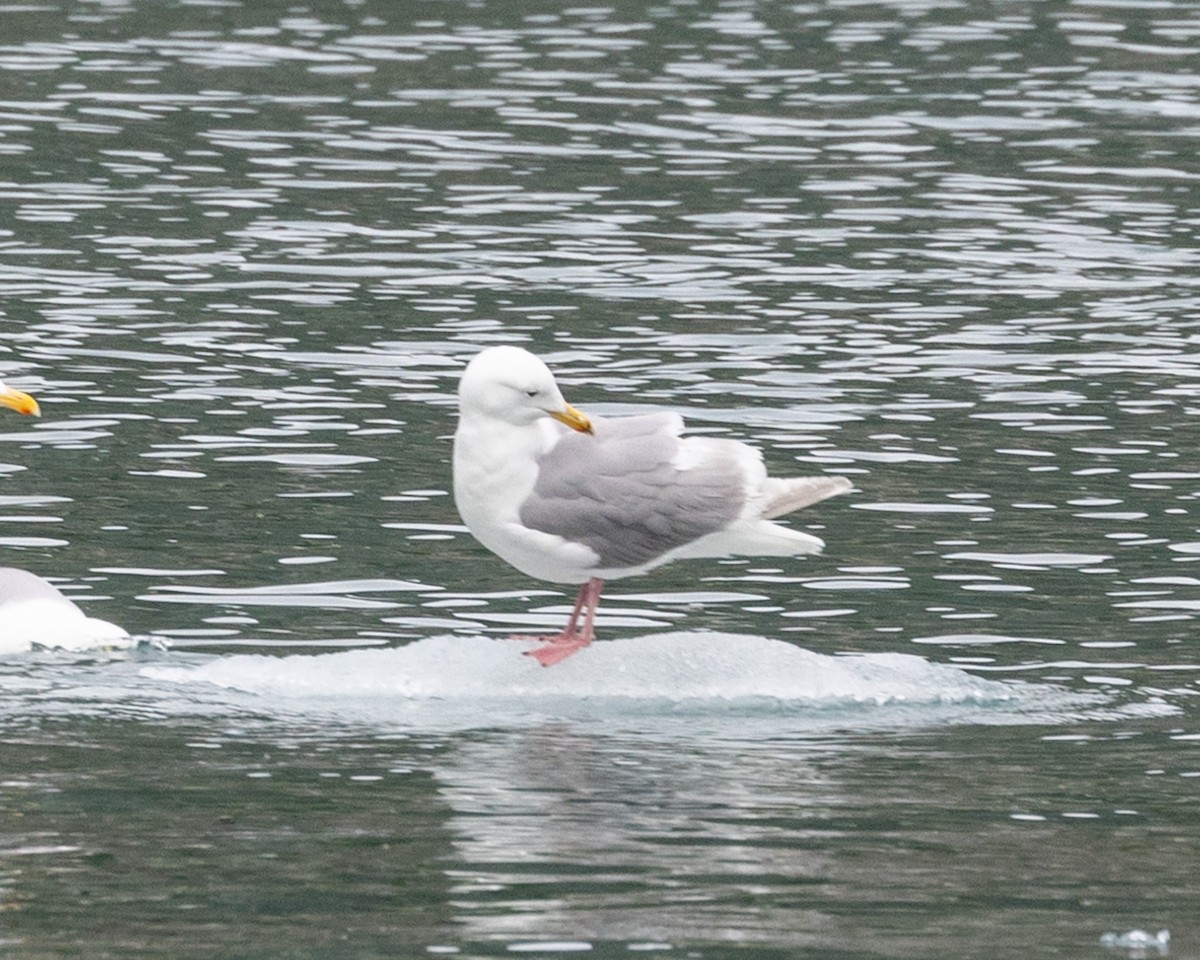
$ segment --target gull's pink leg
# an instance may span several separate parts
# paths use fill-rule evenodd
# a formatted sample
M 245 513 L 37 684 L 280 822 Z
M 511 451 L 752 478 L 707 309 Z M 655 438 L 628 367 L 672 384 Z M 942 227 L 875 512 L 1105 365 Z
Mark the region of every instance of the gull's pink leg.
M 514 641 L 529 642 L 545 642 L 571 639 L 576 636 L 579 617 L 586 601 L 589 584 L 585 583 L 580 588 L 571 614 L 566 626 L 560 633 L 552 636 L 527 634 L 510 635 L 507 639 Z
M 526 652 L 544 666 L 550 666 L 562 661 L 590 644 L 594 638 L 594 619 L 604 581 L 593 577 L 580 588 L 570 619 L 563 631 L 556 635 L 545 637 L 519 636 L 510 639 L 542 641 L 542 646 Z M 578 628 L 579 616 L 586 609 L 582 632 Z
M 569 636 L 575 636 L 577 629 L 580 615 L 587 601 L 588 593 L 590 582 L 581 585 L 571 614 L 566 627 L 562 630 L 562 635 Z
M 593 577 L 581 588 L 572 619 L 563 633 L 551 638 L 541 646 L 526 653 L 544 666 L 548 667 L 559 663 L 588 646 L 594 639 L 594 619 L 604 581 Z M 576 632 L 578 614 L 582 608 L 587 608 L 582 631 Z

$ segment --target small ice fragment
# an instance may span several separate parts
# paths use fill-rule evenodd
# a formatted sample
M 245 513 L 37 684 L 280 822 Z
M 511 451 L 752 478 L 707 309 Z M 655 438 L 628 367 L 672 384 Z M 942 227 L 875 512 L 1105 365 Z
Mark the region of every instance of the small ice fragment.
M 1107 932 L 1100 937 L 1101 946 L 1129 951 L 1130 957 L 1141 958 L 1153 955 L 1164 956 L 1169 953 L 1170 933 L 1169 929 L 1161 929 L 1155 934 L 1141 929 L 1133 929 L 1121 933 Z

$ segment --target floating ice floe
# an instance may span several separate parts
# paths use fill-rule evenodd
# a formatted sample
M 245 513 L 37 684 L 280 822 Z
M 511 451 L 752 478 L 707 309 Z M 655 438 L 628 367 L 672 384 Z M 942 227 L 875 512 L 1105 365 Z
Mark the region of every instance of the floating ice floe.
M 277 697 L 386 697 L 413 700 L 571 698 L 686 701 L 697 700 L 760 700 L 836 703 L 1007 701 L 1017 696 L 1017 684 L 986 679 L 909 654 L 888 653 L 844 656 L 821 655 L 785 641 L 697 630 L 598 642 L 581 655 L 548 669 L 521 653 L 533 645 L 493 637 L 446 635 L 427 638 L 400 647 L 293 656 L 234 655 L 193 667 L 147 667 L 156 677 L 177 682 L 204 682 L 231 689 Z
M 1101 945 L 1107 948 L 1126 951 L 1131 958 L 1144 958 L 1152 956 L 1164 956 L 1169 953 L 1170 933 L 1169 929 L 1161 929 L 1154 933 L 1140 929 L 1133 929 L 1123 932 L 1105 932 L 1100 939 Z
M 433 636 L 398 647 L 349 650 L 323 654 L 195 656 L 184 655 L 140 667 L 141 677 L 198 693 L 225 691 L 252 709 L 289 714 L 313 714 L 459 728 L 539 721 L 552 718 L 636 723 L 647 729 L 646 718 L 767 718 L 792 717 L 802 724 L 887 725 L 969 722 L 1016 723 L 1080 714 L 1110 702 L 1104 695 L 1074 693 L 1056 685 L 983 678 L 957 667 L 901 653 L 838 655 L 818 653 L 781 640 L 708 631 L 690 631 L 603 640 L 563 663 L 546 668 L 522 653 L 532 645 L 494 637 L 458 635 Z

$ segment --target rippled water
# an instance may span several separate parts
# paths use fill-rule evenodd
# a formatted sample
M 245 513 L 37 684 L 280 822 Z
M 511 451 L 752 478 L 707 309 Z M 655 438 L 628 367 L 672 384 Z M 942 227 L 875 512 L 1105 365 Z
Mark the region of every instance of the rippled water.
M 560 956 L 1119 957 L 1104 933 L 1170 928 L 1175 956 L 1198 950 L 1195 619 L 1200 610 L 1200 470 L 1194 437 L 1200 394 L 1197 250 L 1200 17 L 1184 0 L 817 2 L 682 0 L 652 4 L 276 2 L 0 2 L 0 376 L 42 400 L 43 420 L 0 423 L 0 562 L 46 575 L 93 614 L 146 639 L 133 653 L 33 653 L 0 661 L 0 956 Z M 610 645 L 546 672 L 494 637 L 559 621 L 571 598 L 491 561 L 461 527 L 448 494 L 455 383 L 465 359 L 495 341 L 525 343 L 551 362 L 573 404 L 605 414 L 647 405 L 680 410 L 694 428 L 755 441 L 775 471 L 845 473 L 858 490 L 798 517 L 830 544 L 819 558 L 682 564 L 614 585 L 597 623 Z

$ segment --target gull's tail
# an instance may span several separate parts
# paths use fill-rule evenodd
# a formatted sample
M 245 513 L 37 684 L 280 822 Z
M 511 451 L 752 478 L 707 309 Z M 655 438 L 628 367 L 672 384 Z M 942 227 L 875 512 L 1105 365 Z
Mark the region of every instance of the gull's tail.
M 672 552 L 671 558 L 681 557 L 699 558 L 735 555 L 748 556 L 792 556 L 819 552 L 825 544 L 819 537 L 772 522 L 771 518 L 778 517 L 850 490 L 853 485 L 845 477 L 767 478 L 761 488 L 761 497 L 748 506 L 750 512 L 732 525 L 701 538 Z
M 768 520 L 785 515 L 833 496 L 847 492 L 852 489 L 852 484 L 847 478 L 838 476 L 820 476 L 795 478 L 768 478 L 763 485 L 763 505 L 761 517 Z

